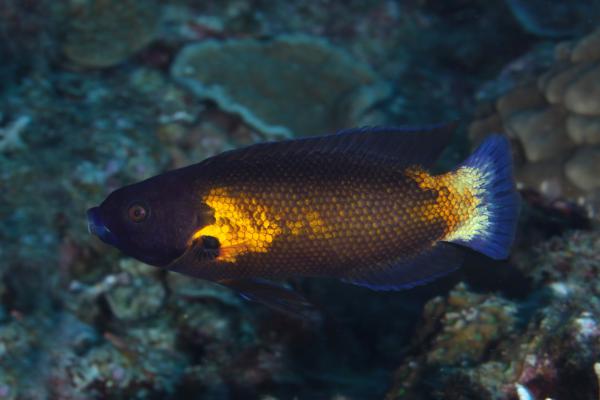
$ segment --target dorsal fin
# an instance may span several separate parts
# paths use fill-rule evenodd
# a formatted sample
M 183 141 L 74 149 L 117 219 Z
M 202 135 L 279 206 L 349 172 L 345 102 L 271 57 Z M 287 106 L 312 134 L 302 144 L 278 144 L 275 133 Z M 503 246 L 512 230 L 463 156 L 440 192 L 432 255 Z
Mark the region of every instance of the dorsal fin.
M 456 127 L 456 123 L 449 123 L 420 127 L 368 127 L 344 130 L 332 135 L 294 139 L 275 142 L 260 143 L 243 148 L 226 152 L 206 160 L 200 164 L 204 166 L 217 162 L 242 161 L 249 162 L 266 158 L 279 157 L 284 158 L 317 153 L 322 154 L 345 154 L 357 157 L 369 156 L 382 160 L 392 160 L 398 165 L 420 165 L 427 168 L 432 165 L 449 142 Z

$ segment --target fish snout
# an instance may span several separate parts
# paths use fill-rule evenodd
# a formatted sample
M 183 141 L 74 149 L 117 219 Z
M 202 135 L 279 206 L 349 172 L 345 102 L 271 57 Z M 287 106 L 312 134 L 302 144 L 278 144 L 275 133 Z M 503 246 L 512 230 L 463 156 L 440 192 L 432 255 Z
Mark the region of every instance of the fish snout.
M 88 231 L 93 234 L 99 237 L 103 241 L 111 245 L 116 246 L 117 242 L 116 236 L 108 229 L 102 220 L 99 207 L 94 207 L 87 210 L 87 219 Z

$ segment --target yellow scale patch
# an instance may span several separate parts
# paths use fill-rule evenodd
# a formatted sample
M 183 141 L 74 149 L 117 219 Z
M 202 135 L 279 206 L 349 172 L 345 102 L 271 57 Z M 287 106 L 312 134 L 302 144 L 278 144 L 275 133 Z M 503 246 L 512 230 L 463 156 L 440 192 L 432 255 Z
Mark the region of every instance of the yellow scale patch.
M 481 201 L 479 197 L 484 178 L 478 169 L 466 167 L 462 167 L 457 170 L 436 176 L 431 175 L 425 171 L 418 168 L 412 168 L 407 170 L 406 174 L 417 182 L 421 189 L 433 189 L 439 194 L 435 202 L 420 206 L 417 212 L 424 223 L 441 217 L 446 223 L 445 235 L 442 240 L 450 241 L 459 239 L 467 241 L 487 230 L 489 226 L 489 218 L 485 209 L 479 206 Z
M 248 196 L 242 198 L 231 196 L 225 188 L 215 188 L 204 198 L 204 202 L 214 210 L 215 223 L 202 228 L 192 236 L 192 241 L 202 236 L 211 236 L 217 238 L 221 246 L 221 251 L 217 259 L 226 262 L 235 262 L 237 256 L 250 252 L 261 253 L 267 252 L 275 239 L 282 234 L 288 234 L 295 235 L 306 234 L 311 238 L 320 237 L 327 238 L 332 236 L 317 211 L 310 210 L 307 206 L 299 207 L 268 207 L 255 198 Z

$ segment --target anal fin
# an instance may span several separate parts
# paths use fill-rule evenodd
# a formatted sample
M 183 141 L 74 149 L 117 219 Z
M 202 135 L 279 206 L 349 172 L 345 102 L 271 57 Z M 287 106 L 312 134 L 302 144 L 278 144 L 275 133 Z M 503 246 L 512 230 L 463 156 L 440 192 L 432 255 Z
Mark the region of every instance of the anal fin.
M 270 308 L 296 318 L 317 322 L 321 319 L 318 312 L 311 303 L 306 300 L 302 295 L 283 285 L 264 279 L 226 279 L 217 282 L 236 291 L 245 299 L 263 304 Z
M 358 273 L 354 276 L 342 279 L 345 282 L 366 287 L 374 290 L 387 291 L 408 289 L 420 285 L 426 284 L 455 270 L 461 265 L 464 257 L 464 251 L 457 246 L 449 243 L 439 242 L 427 250 L 413 257 L 404 259 L 394 263 L 369 270 L 363 273 Z

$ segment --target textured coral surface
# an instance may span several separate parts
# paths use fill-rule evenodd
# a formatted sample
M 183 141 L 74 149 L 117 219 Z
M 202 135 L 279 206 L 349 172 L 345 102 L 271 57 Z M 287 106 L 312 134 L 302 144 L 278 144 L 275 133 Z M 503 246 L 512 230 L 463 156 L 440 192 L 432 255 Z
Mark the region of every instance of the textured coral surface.
M 378 93 L 372 86 L 376 86 L 378 78 L 368 65 L 351 58 L 348 54 L 317 38 L 305 36 L 284 36 L 270 42 L 263 42 L 251 39 L 233 40 L 224 44 L 218 41 L 206 41 L 190 45 L 182 50 L 173 64 L 172 73 L 174 78 L 200 97 L 214 100 L 223 109 L 240 115 L 250 124 L 261 131 L 286 136 L 296 135 L 305 136 L 334 131 L 346 126 L 352 126 L 357 123 L 349 118 L 349 108 L 368 107 L 386 93 Z M 355 105 L 361 99 L 355 99 L 362 91 L 363 105 Z M 353 110 L 359 117 L 365 110 Z
M 475 140 L 479 140 L 491 131 L 506 132 L 514 141 L 519 162 L 517 172 L 519 181 L 526 186 L 542 192 L 549 197 L 563 197 L 586 205 L 592 215 L 598 215 L 600 204 L 600 75 L 600 31 L 597 30 L 579 39 L 556 44 L 554 48 L 554 59 L 551 66 L 537 76 L 523 75 L 514 88 L 495 100 L 492 108 L 470 125 L 470 133 Z
M 532 398 L 551 398 L 588 399 L 595 398 L 599 391 L 593 365 L 598 362 L 600 347 L 600 305 L 597 294 L 599 289 L 596 278 L 600 272 L 600 234 L 596 231 L 572 231 L 543 243 L 533 249 L 519 254 L 514 263 L 534 282 L 530 292 L 525 298 L 511 299 L 495 294 L 480 294 L 471 292 L 461 283 L 444 298 L 436 298 L 427 303 L 418 336 L 410 355 L 396 372 L 396 386 L 388 393 L 387 398 L 462 398 L 460 393 L 472 393 L 470 398 L 485 399 L 515 399 L 517 384 Z

